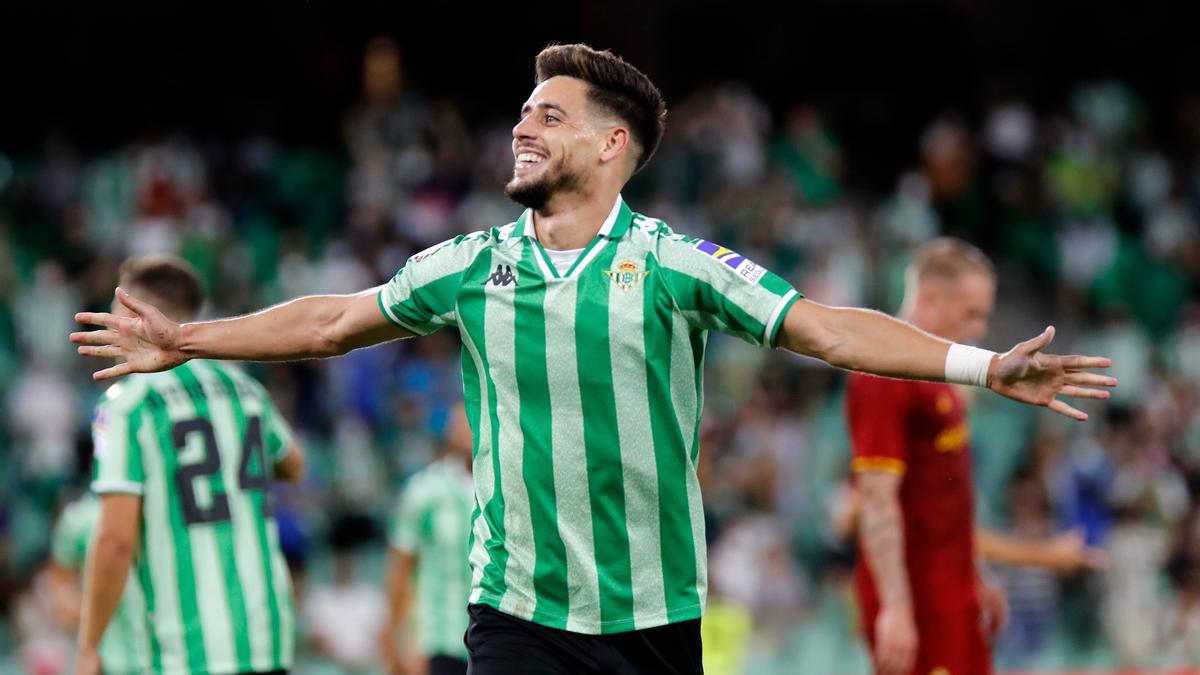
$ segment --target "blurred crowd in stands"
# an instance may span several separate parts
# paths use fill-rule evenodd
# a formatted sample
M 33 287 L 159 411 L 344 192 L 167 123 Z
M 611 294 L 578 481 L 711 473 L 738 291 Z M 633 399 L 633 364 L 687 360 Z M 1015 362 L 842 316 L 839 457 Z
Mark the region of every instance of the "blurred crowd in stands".
M 909 251 L 940 233 L 960 236 L 986 249 L 1000 273 L 998 306 L 985 347 L 1003 348 L 1055 323 L 1058 349 L 1110 355 L 1121 387 L 1081 425 L 980 392 L 972 398 L 972 431 L 980 521 L 996 528 L 1037 538 L 1076 528 L 1108 555 L 1106 569 L 1065 578 L 1040 570 L 995 568 L 1008 591 L 1013 616 L 997 647 L 1001 663 L 1021 668 L 1200 664 L 1200 97 L 1154 119 L 1137 93 L 1117 82 L 1082 83 L 1052 109 L 1036 110 L 1019 100 L 993 101 L 970 116 L 950 112 L 929 121 L 890 191 L 862 189 L 846 179 L 853 164 L 873 162 L 872 156 L 848 156 L 820 105 L 801 103 L 777 115 L 739 84 L 702 90 L 674 103 L 663 148 L 624 194 L 634 210 L 661 218 L 678 230 L 720 242 L 773 269 L 817 301 L 898 310 Z M 174 250 L 198 267 L 210 292 L 207 316 L 235 315 L 302 294 L 354 292 L 388 280 L 412 253 L 456 234 L 512 221 L 521 210 L 500 192 L 511 171 L 510 131 L 522 91 L 490 123 L 468 129 L 453 101 L 429 100 L 408 86 L 397 45 L 381 38 L 365 50 L 362 97 L 345 116 L 341 148 L 286 147 L 265 136 L 210 142 L 174 136 L 135 139 L 100 154 L 77 153 L 66 130 L 48 135 L 41 153 L 0 157 L 0 462 L 0 651 L 12 669 L 67 661 L 73 639 L 56 626 L 41 577 L 50 527 L 62 504 L 86 488 L 91 454 L 88 417 L 100 390 L 88 377 L 97 364 L 76 355 L 67 340 L 76 310 L 107 308 L 117 266 L 126 255 Z M 847 580 L 853 554 L 831 526 L 846 500 L 849 452 L 842 407 L 843 375 L 815 362 L 714 336 L 710 343 L 701 461 L 710 539 L 712 597 L 705 637 L 710 672 L 867 672 Z M 309 455 L 310 474 L 301 486 L 281 490 L 277 515 L 286 552 L 295 570 L 305 633 L 301 671 L 370 672 L 377 662 L 369 627 L 382 619 L 381 536 L 400 484 L 432 456 L 449 408 L 461 395 L 457 335 L 448 329 L 432 336 L 356 352 L 334 361 L 245 366 L 262 379 L 295 426 Z

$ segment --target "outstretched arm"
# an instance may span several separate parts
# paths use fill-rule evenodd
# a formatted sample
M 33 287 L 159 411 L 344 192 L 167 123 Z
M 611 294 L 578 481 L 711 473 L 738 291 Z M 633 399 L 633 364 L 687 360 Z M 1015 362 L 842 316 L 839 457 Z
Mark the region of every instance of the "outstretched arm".
M 155 372 L 172 368 L 193 358 L 268 361 L 277 361 L 336 356 L 354 349 L 411 335 L 386 320 L 379 307 L 376 288 L 351 295 L 328 295 L 299 298 L 250 315 L 229 319 L 181 324 L 171 321 L 156 308 L 118 288 L 115 296 L 131 316 L 84 312 L 76 315 L 77 322 L 101 326 L 103 330 L 71 333 L 70 338 L 82 355 L 123 359 L 121 363 L 94 373 L 94 379 L 103 380 L 138 372 Z
M 1088 369 L 1109 367 L 1109 358 L 1088 356 L 1063 356 L 1041 353 L 1054 337 L 1053 327 L 980 365 L 978 379 L 969 382 L 956 378 L 947 365 L 953 343 L 924 332 L 909 324 L 872 310 L 825 306 L 802 298 L 790 308 L 780 332 L 779 344 L 792 351 L 821 359 L 837 367 L 897 378 L 979 384 L 1018 401 L 1045 407 L 1076 420 L 1086 420 L 1087 415 L 1055 397 L 1059 395 L 1106 400 L 1108 391 L 1096 387 L 1113 387 L 1117 383 L 1115 378 L 1084 371 Z

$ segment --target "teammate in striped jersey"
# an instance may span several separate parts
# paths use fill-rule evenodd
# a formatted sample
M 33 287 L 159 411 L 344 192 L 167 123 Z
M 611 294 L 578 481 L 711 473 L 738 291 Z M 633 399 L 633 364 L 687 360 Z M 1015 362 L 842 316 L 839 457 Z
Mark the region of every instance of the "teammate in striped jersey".
M 462 405 L 456 407 L 448 423 L 441 456 L 433 463 L 413 476 L 405 487 L 391 527 L 387 588 L 389 607 L 382 647 L 385 664 L 391 673 L 428 673 L 432 675 L 461 675 L 467 671 L 467 654 L 463 639 L 467 624 L 466 604 L 470 592 L 471 576 L 467 560 L 470 518 L 474 497 L 470 468 L 472 448 L 471 431 Z M 396 649 L 396 634 L 404 631 L 404 650 Z
M 100 514 L 100 501 L 95 494 L 88 493 L 65 506 L 53 530 L 51 540 L 51 586 L 56 608 L 64 625 L 74 632 L 78 629 L 81 595 L 82 574 Z M 104 671 L 110 675 L 142 673 L 149 667 L 149 647 L 145 630 L 144 602 L 137 583 L 127 582 L 119 603 L 98 647 L 98 652 L 104 665 Z
M 353 295 L 305 297 L 252 315 L 220 321 L 178 324 L 120 288 L 116 298 L 136 316 L 80 313 L 77 319 L 106 329 L 72 334 L 83 355 L 125 357 L 125 363 L 96 372 L 97 379 L 172 368 L 192 358 L 264 360 L 335 356 L 359 347 L 454 326 L 461 334 L 465 402 L 474 437 L 470 616 L 466 640 L 475 675 L 509 673 L 700 672 L 699 622 L 707 590 L 703 511 L 696 471 L 704 353 L 708 331 L 718 330 L 769 348 L 778 346 L 843 367 L 894 377 L 966 382 L 1082 420 L 1087 416 L 1055 397 L 1061 394 L 1101 399 L 1113 379 L 1083 370 L 1109 365 L 1106 358 L 1042 354 L 1054 335 L 1052 329 L 1002 355 L 952 344 L 878 312 L 825 306 L 803 299 L 787 282 L 744 257 L 713 243 L 676 234 L 664 222 L 632 212 L 619 192 L 652 155 L 664 130 L 666 111 L 662 96 L 645 75 L 615 55 L 580 45 L 556 45 L 537 55 L 535 86 L 513 130 L 514 173 L 505 193 L 528 208 L 516 222 L 461 236 L 418 254 L 386 285 Z
M 95 463 L 93 489 L 101 498 L 98 532 L 87 566 L 76 673 L 91 675 L 109 667 L 96 650 L 131 573 L 144 600 L 143 622 L 148 635 L 148 669 L 158 673 L 259 673 L 283 671 L 292 665 L 294 621 L 291 585 L 270 511 L 269 494 L 271 479 L 298 480 L 303 459 L 285 423 L 257 381 L 226 365 L 196 360 L 163 372 L 137 376 L 112 386 L 99 402 L 94 427 Z M 202 303 L 201 285 L 184 261 L 165 255 L 128 260 L 121 268 L 121 284 L 156 303 L 172 320 L 192 320 Z

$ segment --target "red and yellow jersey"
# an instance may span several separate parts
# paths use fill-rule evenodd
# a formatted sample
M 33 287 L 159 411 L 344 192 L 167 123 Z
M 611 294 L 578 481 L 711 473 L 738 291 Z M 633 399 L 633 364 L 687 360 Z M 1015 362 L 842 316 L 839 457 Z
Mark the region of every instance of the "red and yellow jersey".
M 865 470 L 888 471 L 903 475 L 899 495 L 904 520 L 906 565 L 918 625 L 924 623 L 921 619 L 976 608 L 974 545 L 973 540 L 973 497 L 969 435 L 964 403 L 955 388 L 948 384 L 889 379 L 852 373 L 848 384 L 847 411 L 852 443 L 852 470 L 856 474 Z M 873 616 L 878 607 L 878 597 L 863 551 L 856 572 L 856 586 L 865 617 Z

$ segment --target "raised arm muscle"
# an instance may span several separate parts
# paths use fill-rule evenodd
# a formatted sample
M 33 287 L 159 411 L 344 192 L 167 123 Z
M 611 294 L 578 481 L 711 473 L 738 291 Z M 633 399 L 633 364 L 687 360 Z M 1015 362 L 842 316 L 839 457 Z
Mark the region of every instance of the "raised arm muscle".
M 326 357 L 339 355 L 355 349 L 411 335 L 387 321 L 379 309 L 376 297 L 379 289 L 373 288 L 353 295 L 324 295 L 299 298 L 249 315 L 229 319 L 185 324 L 180 329 L 180 351 L 189 358 L 203 358 L 268 361 Z
M 891 377 L 936 381 L 944 380 L 946 356 L 951 343 L 921 330 L 907 323 L 873 310 L 827 306 L 803 299 L 796 302 L 785 317 L 779 341 L 780 345 L 794 352 L 823 360 L 836 367 Z

